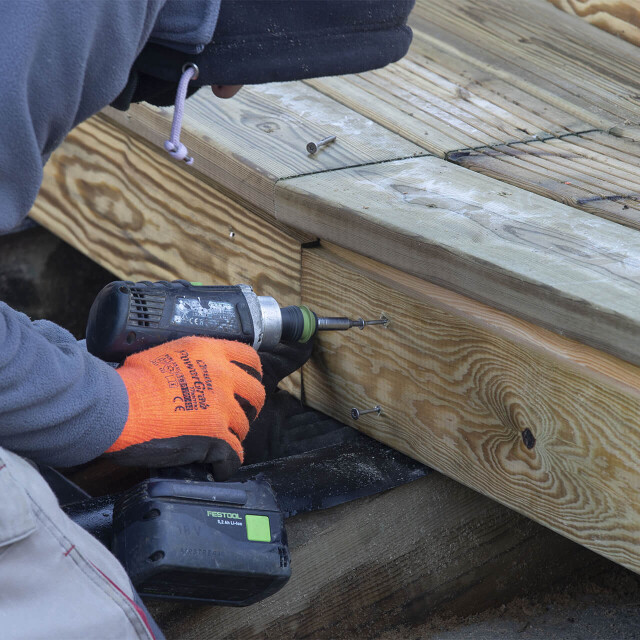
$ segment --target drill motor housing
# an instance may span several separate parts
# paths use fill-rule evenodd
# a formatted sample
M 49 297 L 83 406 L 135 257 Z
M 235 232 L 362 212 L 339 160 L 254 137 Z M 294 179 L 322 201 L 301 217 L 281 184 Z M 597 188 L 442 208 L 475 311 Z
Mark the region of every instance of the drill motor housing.
M 90 310 L 86 334 L 87 349 L 92 354 L 108 362 L 117 363 L 134 353 L 186 336 L 203 336 L 237 341 L 249 344 L 257 351 L 272 351 L 281 343 L 306 343 L 319 331 L 344 331 L 356 326 L 361 329 L 369 325 L 387 325 L 388 321 L 384 316 L 377 320 L 351 320 L 347 317 L 319 317 L 306 306 L 291 305 L 281 308 L 273 297 L 256 295 L 250 285 L 242 284 L 231 286 L 203 286 L 179 280 L 172 282 L 135 282 L 116 281 L 105 286 L 96 298 Z
M 265 296 L 257 296 L 250 286 L 242 284 L 233 286 L 208 286 L 194 285 L 186 281 L 164 282 L 135 282 L 116 281 L 105 286 L 96 298 L 90 310 L 86 334 L 88 352 L 108 362 L 119 362 L 129 355 L 182 337 L 196 335 L 234 340 L 252 345 L 256 350 L 272 350 L 283 338 L 282 311 L 275 299 Z

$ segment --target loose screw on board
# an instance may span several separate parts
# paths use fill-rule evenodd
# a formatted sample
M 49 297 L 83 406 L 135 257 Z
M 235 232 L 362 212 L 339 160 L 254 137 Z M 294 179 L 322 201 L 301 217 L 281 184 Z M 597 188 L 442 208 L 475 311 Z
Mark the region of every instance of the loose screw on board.
M 318 151 L 319 147 L 324 146 L 336 140 L 336 135 L 330 136 L 321 140 L 317 142 L 310 142 L 306 144 L 306 149 L 309 154 L 314 154 Z
M 350 414 L 353 420 L 359 420 L 360 416 L 372 413 L 376 413 L 377 415 L 381 415 L 381 408 L 378 404 L 374 408 L 366 410 L 360 410 L 355 407 L 351 409 Z

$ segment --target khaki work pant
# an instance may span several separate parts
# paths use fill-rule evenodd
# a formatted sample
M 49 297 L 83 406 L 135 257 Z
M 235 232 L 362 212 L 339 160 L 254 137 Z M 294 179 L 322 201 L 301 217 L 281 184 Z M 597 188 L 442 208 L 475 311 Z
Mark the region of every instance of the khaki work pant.
M 161 637 L 150 629 L 158 629 L 136 602 L 134 590 L 121 564 L 102 544 L 68 518 L 60 508 L 52 491 L 34 467 L 18 456 L 0 447 L 0 637 L 4 640 L 108 640 L 149 639 Z

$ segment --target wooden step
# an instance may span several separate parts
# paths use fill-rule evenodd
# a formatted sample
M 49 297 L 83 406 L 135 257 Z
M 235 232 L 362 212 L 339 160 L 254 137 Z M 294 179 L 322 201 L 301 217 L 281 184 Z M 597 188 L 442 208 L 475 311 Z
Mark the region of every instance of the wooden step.
M 425 154 L 423 149 L 390 132 L 358 113 L 302 83 L 274 83 L 265 85 L 244 87 L 231 101 L 216 99 L 206 86 L 189 99 L 183 121 L 182 138 L 194 160 L 193 169 L 267 213 L 274 213 L 274 183 L 283 178 Z M 127 130 L 137 133 L 152 144 L 160 154 L 165 154 L 162 144 L 169 137 L 173 108 L 157 108 L 145 103 L 134 105 L 125 113 L 108 107 L 103 113 Z M 320 140 L 331 135 L 337 135 L 337 141 L 311 156 L 306 150 L 307 142 Z
M 225 194 L 155 150 L 136 136 L 122 130 L 104 118 L 98 116 L 81 125 L 71 133 L 46 166 L 41 192 L 31 212 L 32 217 L 103 266 L 124 279 L 184 279 L 206 283 L 227 284 L 245 282 L 252 285 L 263 295 L 272 295 L 283 304 L 295 304 L 299 299 L 301 241 L 312 239 L 271 220 L 268 224 L 264 215 Z
M 324 333 L 319 336 L 317 353 L 304 370 L 305 396 L 308 404 L 352 425 L 383 442 L 609 558 L 640 572 L 640 469 L 637 462 L 640 456 L 640 369 L 441 288 L 333 246 L 303 250 L 302 300 L 321 314 L 333 315 L 338 311 L 356 317 L 389 318 L 388 328 L 372 327 L 347 334 Z M 371 414 L 350 421 L 350 408 L 366 409 L 378 405 L 383 409 L 381 415 Z
M 415 36 L 408 54 L 404 59 L 383 69 L 356 75 L 310 80 L 308 84 L 429 151 L 442 157 L 448 152 L 482 146 L 534 140 L 595 129 L 606 130 L 615 125 L 640 123 L 640 83 L 637 72 L 640 61 L 640 49 L 592 27 L 574 16 L 564 14 L 542 0 L 420 0 L 409 18 Z
M 636 229 L 640 229 L 640 142 L 630 137 L 631 133 L 628 129 L 615 129 L 620 135 L 603 132 L 594 132 L 537 142 L 497 146 L 448 154 L 448 159 L 462 166 L 527 190 L 570 205 L 574 207 Z
M 278 182 L 276 219 L 306 232 L 455 291 L 640 365 L 640 235 L 625 227 L 456 166 L 434 157 L 426 157 L 313 175 Z

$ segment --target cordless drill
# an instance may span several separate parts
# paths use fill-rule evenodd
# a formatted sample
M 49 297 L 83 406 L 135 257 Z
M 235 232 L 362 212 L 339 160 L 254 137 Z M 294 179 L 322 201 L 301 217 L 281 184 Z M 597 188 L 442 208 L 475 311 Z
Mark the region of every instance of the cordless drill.
M 205 471 L 195 467 L 168 469 L 130 489 L 114 503 L 111 548 L 124 566 L 139 594 L 155 597 L 197 600 L 229 605 L 247 605 L 267 597 L 285 584 L 291 572 L 283 517 L 267 479 L 260 477 L 242 482 L 207 482 Z M 108 362 L 119 363 L 133 353 L 186 336 L 198 335 L 241 341 L 263 351 L 274 350 L 279 343 L 308 342 L 318 330 L 340 330 L 386 323 L 385 319 L 370 321 L 320 317 L 305 306 L 280 307 L 274 298 L 256 295 L 250 286 L 200 286 L 186 281 L 164 282 L 118 282 L 109 284 L 99 293 L 90 311 L 86 335 L 88 352 Z
M 249 344 L 258 351 L 271 351 L 280 343 L 308 342 L 319 330 L 343 330 L 375 324 L 385 324 L 387 320 L 351 320 L 346 317 L 319 317 L 306 306 L 287 306 L 281 308 L 274 298 L 256 295 L 250 286 L 242 284 L 233 286 L 202 286 L 184 281 L 164 282 L 131 282 L 118 281 L 109 284 L 99 293 L 90 310 L 86 336 L 88 352 L 108 362 L 119 362 L 131 354 L 181 337 L 196 335 L 234 340 Z

